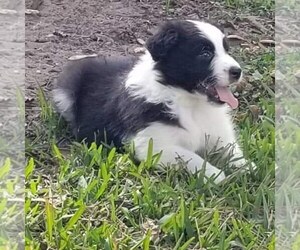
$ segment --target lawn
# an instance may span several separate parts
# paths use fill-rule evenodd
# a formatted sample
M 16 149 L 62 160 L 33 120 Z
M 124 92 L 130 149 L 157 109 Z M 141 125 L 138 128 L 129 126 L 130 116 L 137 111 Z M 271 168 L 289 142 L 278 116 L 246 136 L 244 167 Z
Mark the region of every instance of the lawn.
M 227 169 L 230 176 L 224 183 L 217 185 L 210 181 L 205 183 L 204 176 L 193 175 L 184 170 L 175 170 L 171 167 L 162 168 L 155 166 L 155 157 L 151 157 L 151 146 L 148 159 L 137 166 L 131 159 L 130 152 L 120 154 L 113 148 L 93 145 L 89 147 L 73 142 L 66 148 L 58 147 L 55 137 L 66 125 L 57 118 L 50 105 L 46 101 L 42 92 L 40 92 L 43 126 L 37 140 L 45 143 L 34 149 L 36 142 L 29 142 L 27 149 L 38 150 L 40 153 L 38 158 L 29 158 L 26 170 L 26 242 L 35 249 L 50 247 L 54 249 L 154 249 L 228 249 L 274 249 L 275 238 L 274 233 L 274 155 L 274 85 L 272 74 L 274 67 L 274 49 L 269 49 L 260 54 L 239 54 L 240 58 L 245 60 L 245 72 L 253 86 L 243 96 L 240 110 L 235 114 L 240 136 L 246 157 L 255 162 L 258 168 L 247 173 L 240 173 Z M 208 152 L 208 159 L 214 157 L 214 152 Z M 56 166 L 51 169 L 44 169 L 44 166 Z M 48 131 L 47 136 L 41 132 Z
M 138 164 L 132 160 L 132 148 L 125 149 L 122 154 L 108 145 L 99 145 L 93 144 L 89 147 L 81 143 L 74 142 L 67 125 L 54 111 L 48 92 L 43 87 L 37 88 L 37 99 L 40 112 L 28 131 L 26 139 L 26 149 L 27 165 L 25 171 L 26 184 L 25 213 L 25 239 L 27 249 L 190 249 L 275 249 L 275 243 L 275 123 L 275 82 L 275 52 L 273 46 L 260 46 L 257 42 L 254 46 L 234 46 L 231 52 L 242 65 L 245 79 L 240 87 L 236 91 L 240 101 L 240 107 L 234 114 L 237 131 L 246 158 L 251 159 L 258 167 L 247 172 L 224 168 L 228 176 L 227 180 L 217 185 L 202 174 L 194 176 L 183 168 L 176 170 L 171 166 L 156 166 L 157 156 L 153 156 L 150 141 L 147 160 Z M 272 15 L 274 3 L 270 1 L 256 1 L 250 5 L 244 0 L 227 0 L 216 3 L 231 13 L 248 13 L 259 16 L 266 14 Z M 4 181 L 4 177 L 10 170 L 11 163 L 8 159 L 0 170 L 0 179 L 13 190 L 18 180 L 9 185 L 11 179 Z M 217 161 L 217 152 L 207 152 L 207 160 Z M 0 216 L 4 217 L 18 212 L 1 209 L 0 203 Z M 254 42 L 259 37 L 251 36 Z M 15 245 L 11 242 L 10 249 Z

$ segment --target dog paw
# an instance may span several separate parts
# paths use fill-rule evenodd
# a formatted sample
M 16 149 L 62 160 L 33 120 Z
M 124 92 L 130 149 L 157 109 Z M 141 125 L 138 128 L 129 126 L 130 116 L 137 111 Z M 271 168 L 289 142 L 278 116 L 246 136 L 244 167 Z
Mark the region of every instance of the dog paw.
M 224 173 L 224 172 L 217 168 L 209 164 L 209 166 L 207 166 L 205 173 L 206 177 L 210 178 L 217 184 L 218 184 L 224 180 L 226 179 L 226 177 Z
M 216 177 L 212 177 L 214 178 L 214 182 L 217 184 L 218 184 L 225 180 L 226 178 L 225 174 L 223 173 L 225 172 L 219 172 L 217 176 L 216 174 Z
M 243 158 L 244 159 L 241 159 L 232 163 L 232 165 L 233 165 L 239 169 L 239 171 L 244 172 L 248 172 L 252 170 L 252 171 L 257 169 L 257 167 L 255 163 L 247 160 Z

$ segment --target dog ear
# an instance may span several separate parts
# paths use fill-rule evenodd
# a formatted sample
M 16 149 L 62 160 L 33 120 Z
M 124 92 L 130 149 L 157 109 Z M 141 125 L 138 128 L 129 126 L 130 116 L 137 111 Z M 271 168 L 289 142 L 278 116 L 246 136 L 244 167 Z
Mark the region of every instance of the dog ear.
M 154 61 L 159 61 L 165 57 L 171 49 L 177 43 L 179 34 L 176 30 L 176 29 L 168 27 L 168 28 L 164 27 L 163 28 L 159 30 L 156 34 L 149 38 L 146 44 L 146 46 L 150 53 Z

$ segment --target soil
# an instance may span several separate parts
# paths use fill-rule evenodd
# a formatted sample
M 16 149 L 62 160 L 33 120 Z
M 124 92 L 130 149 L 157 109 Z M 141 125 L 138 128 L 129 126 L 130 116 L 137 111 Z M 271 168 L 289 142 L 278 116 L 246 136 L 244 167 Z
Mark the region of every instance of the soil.
M 13 155 L 13 159 L 20 153 L 24 151 L 23 145 L 24 139 L 24 122 L 21 117 L 23 113 L 18 93 L 23 92 L 24 87 L 25 75 L 24 41 L 25 37 L 24 26 L 24 6 L 22 6 L 20 0 L 1 0 L 0 5 L 0 165 L 3 159 L 1 157 L 9 155 Z
M 142 50 L 143 44 L 155 30 L 157 26 L 167 19 L 200 19 L 215 23 L 224 28 L 227 34 L 234 34 L 243 37 L 250 47 L 255 40 L 264 39 L 272 39 L 273 33 L 274 21 L 272 17 L 262 16 L 252 16 L 248 14 L 239 15 L 237 10 L 225 8 L 220 4 L 205 0 L 178 0 L 174 1 L 162 0 L 77 0 L 73 1 L 65 0 L 26 0 L 26 8 L 39 10 L 39 14 L 26 15 L 26 103 L 29 126 L 31 121 L 34 117 L 32 111 L 36 110 L 37 102 L 36 97 L 37 87 L 41 86 L 47 94 L 54 81 L 69 58 L 75 55 L 89 54 L 118 55 L 139 54 Z M 169 1 L 171 5 L 166 6 Z

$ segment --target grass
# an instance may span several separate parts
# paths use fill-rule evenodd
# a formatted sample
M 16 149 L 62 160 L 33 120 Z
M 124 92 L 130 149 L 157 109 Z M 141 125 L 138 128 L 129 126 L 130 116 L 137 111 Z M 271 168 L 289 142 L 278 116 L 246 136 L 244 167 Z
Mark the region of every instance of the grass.
M 227 170 L 231 175 L 229 179 L 220 185 L 216 185 L 211 181 L 205 182 L 205 177 L 192 175 L 183 169 L 176 171 L 170 167 L 157 167 L 154 163 L 156 158 L 151 156 L 151 149 L 147 160 L 138 166 L 131 160 L 130 151 L 120 154 L 114 148 L 93 145 L 89 146 L 73 142 L 65 148 L 60 145 L 61 137 L 68 137 L 64 122 L 60 121 L 47 101 L 43 92 L 39 92 L 41 112 L 41 121 L 31 128 L 26 144 L 28 163 L 26 169 L 26 201 L 25 205 L 26 223 L 26 244 L 29 249 L 240 249 L 274 249 L 275 242 L 274 229 L 274 160 L 275 156 L 274 147 L 275 136 L 274 127 L 274 79 L 269 75 L 274 69 L 274 50 L 266 50 L 254 55 L 239 49 L 235 54 L 246 64 L 245 75 L 254 87 L 242 90 L 241 108 L 235 117 L 240 131 L 240 139 L 244 147 L 245 155 L 257 164 L 258 169 L 246 174 Z M 254 105 L 260 108 L 256 113 L 250 108 Z M 213 153 L 207 157 L 214 157 Z
M 275 1 L 273 0 L 223 0 L 228 7 L 234 8 L 243 9 L 243 11 L 250 11 L 250 12 L 262 15 L 270 13 L 274 13 L 275 7 Z
M 184 168 L 177 170 L 169 166 L 161 167 L 155 165 L 158 156 L 152 156 L 150 141 L 148 158 L 138 166 L 131 158 L 131 148 L 120 154 L 115 148 L 93 144 L 89 147 L 83 144 L 74 142 L 69 133 L 67 124 L 58 117 L 41 88 L 38 93 L 40 112 L 39 120 L 28 121 L 26 144 L 27 165 L 25 170 L 26 184 L 25 215 L 26 215 L 25 238 L 27 249 L 176 249 L 266 249 L 271 250 L 275 249 L 275 153 L 274 60 L 274 49 L 262 48 L 258 51 L 236 48 L 233 52 L 243 67 L 246 80 L 244 86 L 238 90 L 240 105 L 239 110 L 234 114 L 245 156 L 255 162 L 258 168 L 247 173 L 225 169 L 229 179 L 218 185 L 201 175 L 197 176 L 187 172 Z M 249 9 L 258 13 L 271 12 L 274 5 L 273 1 L 225 0 L 227 7 Z M 284 154 L 291 152 L 295 153 L 295 147 L 288 146 L 291 141 L 286 141 Z M 216 152 L 207 152 L 207 160 L 217 161 Z M 0 217 L 5 218 L 10 211 L 0 208 Z M 165 0 L 166 10 L 172 6 L 173 1 Z M 0 171 L 7 171 L 4 164 Z M 282 178 L 287 182 L 289 174 Z M 287 242 L 282 238 L 282 247 Z
M 23 208 L 24 194 L 24 178 L 22 178 L 25 163 L 24 154 L 24 119 L 25 115 L 24 100 L 21 89 L 15 89 L 15 103 L 11 103 L 8 107 L 0 107 L 1 119 L 2 125 L 0 133 L 0 249 L 15 249 L 24 245 L 24 212 Z
M 277 51 L 276 55 L 277 67 L 276 101 L 277 106 L 276 125 L 276 163 L 277 167 L 276 176 L 276 236 L 277 234 L 276 244 L 277 248 L 300 249 L 300 222 L 299 212 L 300 201 L 299 196 L 300 184 L 299 180 L 300 174 L 300 153 L 300 119 L 299 104 L 300 97 L 299 78 L 298 82 L 295 76 L 299 69 L 299 63 L 300 57 L 299 48 L 286 48 Z M 300 5 L 299 1 L 290 0 L 292 1 L 278 1 L 276 5 L 278 17 L 286 21 L 282 22 L 285 27 L 285 34 L 279 34 L 278 39 L 282 36 L 295 38 L 293 27 L 289 25 L 289 21 L 296 19 L 299 15 L 299 9 Z
M 294 76 L 299 69 L 299 49 L 291 49 L 286 53 L 278 53 L 277 57 L 278 61 L 277 68 L 280 73 L 276 90 L 278 115 L 276 123 L 277 127 L 276 141 L 277 145 L 277 152 L 276 156 L 277 160 L 276 197 L 277 241 L 278 247 L 287 246 L 297 250 L 300 246 L 300 229 L 299 216 L 296 212 L 300 205 L 300 201 L 298 193 L 299 189 L 300 166 L 299 161 L 300 143 L 300 124 L 299 99 L 300 93 L 299 84 Z
M 16 192 L 16 188 L 17 184 L 21 181 L 19 176 L 10 177 L 9 175 L 12 170 L 12 164 L 11 159 L 7 158 L 4 160 L 0 158 L 0 195 L 1 199 L 0 204 L 0 247 L 6 246 L 10 249 L 17 249 L 18 245 L 20 246 L 23 244 L 19 244 L 24 236 L 22 233 L 23 220 L 24 216 L 24 212 L 22 209 L 22 201 L 23 203 L 22 195 L 22 191 L 24 192 L 24 190 L 18 190 L 20 192 Z

